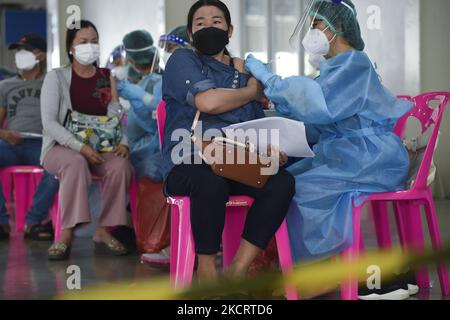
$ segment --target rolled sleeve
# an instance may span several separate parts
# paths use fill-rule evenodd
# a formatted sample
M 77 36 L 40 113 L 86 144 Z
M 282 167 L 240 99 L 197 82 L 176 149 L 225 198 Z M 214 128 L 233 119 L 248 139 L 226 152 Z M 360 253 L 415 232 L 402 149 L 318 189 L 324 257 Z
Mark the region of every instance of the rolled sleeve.
M 166 101 L 175 100 L 181 104 L 187 104 L 195 108 L 195 97 L 197 94 L 217 87 L 213 79 L 209 78 L 207 69 L 193 50 L 179 49 L 175 51 L 168 63 L 163 76 L 163 99 Z
M 211 89 L 216 89 L 216 85 L 213 80 L 207 79 L 206 80 L 200 81 L 194 84 L 188 91 L 186 99 L 188 104 L 193 107 L 195 107 L 195 96 L 199 93 L 205 92 Z

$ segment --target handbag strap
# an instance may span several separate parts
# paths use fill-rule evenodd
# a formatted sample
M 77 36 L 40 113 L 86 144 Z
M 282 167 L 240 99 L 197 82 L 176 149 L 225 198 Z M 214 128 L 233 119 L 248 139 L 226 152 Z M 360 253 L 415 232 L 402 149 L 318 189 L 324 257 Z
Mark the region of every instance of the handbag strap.
M 197 139 L 197 138 L 194 134 L 196 128 L 198 124 L 201 113 L 199 110 L 197 110 L 196 115 L 193 122 L 191 129 L 191 140 L 195 143 Z

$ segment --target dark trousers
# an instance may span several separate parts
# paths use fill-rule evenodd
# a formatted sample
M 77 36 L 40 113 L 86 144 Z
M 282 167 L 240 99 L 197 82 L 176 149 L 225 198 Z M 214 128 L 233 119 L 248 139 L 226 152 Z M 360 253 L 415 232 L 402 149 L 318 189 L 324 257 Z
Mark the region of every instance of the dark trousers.
M 225 222 L 226 204 L 231 195 L 244 195 L 253 198 L 254 202 L 247 216 L 242 238 L 261 249 L 265 249 L 285 218 L 290 204 L 295 192 L 295 181 L 293 176 L 281 167 L 277 175 L 270 177 L 264 188 L 260 189 L 248 186 L 217 176 L 208 165 L 181 164 L 173 168 L 166 181 L 166 190 L 170 196 L 189 196 L 191 200 L 191 223 L 195 244 L 196 253 L 203 255 L 216 255 L 220 249 L 222 233 Z

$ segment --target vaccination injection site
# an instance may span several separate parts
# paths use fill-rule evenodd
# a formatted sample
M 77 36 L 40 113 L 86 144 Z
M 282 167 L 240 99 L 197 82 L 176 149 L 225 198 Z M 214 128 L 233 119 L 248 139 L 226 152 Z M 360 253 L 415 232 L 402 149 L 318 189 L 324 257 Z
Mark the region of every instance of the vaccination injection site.
M 359 304 L 390 300 L 450 300 L 450 111 L 449 0 L 13 0 L 0 0 L 0 301 L 23 300 L 148 300 L 149 305 L 179 319 L 270 317 L 301 309 L 289 302 L 359 300 Z

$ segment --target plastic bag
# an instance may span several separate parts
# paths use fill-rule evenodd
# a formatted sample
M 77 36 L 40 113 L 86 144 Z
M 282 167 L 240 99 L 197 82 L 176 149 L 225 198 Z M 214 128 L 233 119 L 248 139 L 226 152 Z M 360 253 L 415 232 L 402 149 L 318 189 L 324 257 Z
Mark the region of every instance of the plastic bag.
M 248 271 L 249 275 L 254 276 L 262 272 L 271 272 L 279 270 L 279 263 L 277 247 L 275 237 L 270 242 L 268 246 L 264 251 L 260 252 L 250 266 Z
M 170 207 L 163 194 L 163 184 L 154 182 L 150 179 L 145 177 L 140 180 L 138 192 L 137 214 L 136 229 L 136 237 L 138 252 L 141 253 L 158 253 L 170 244 Z

